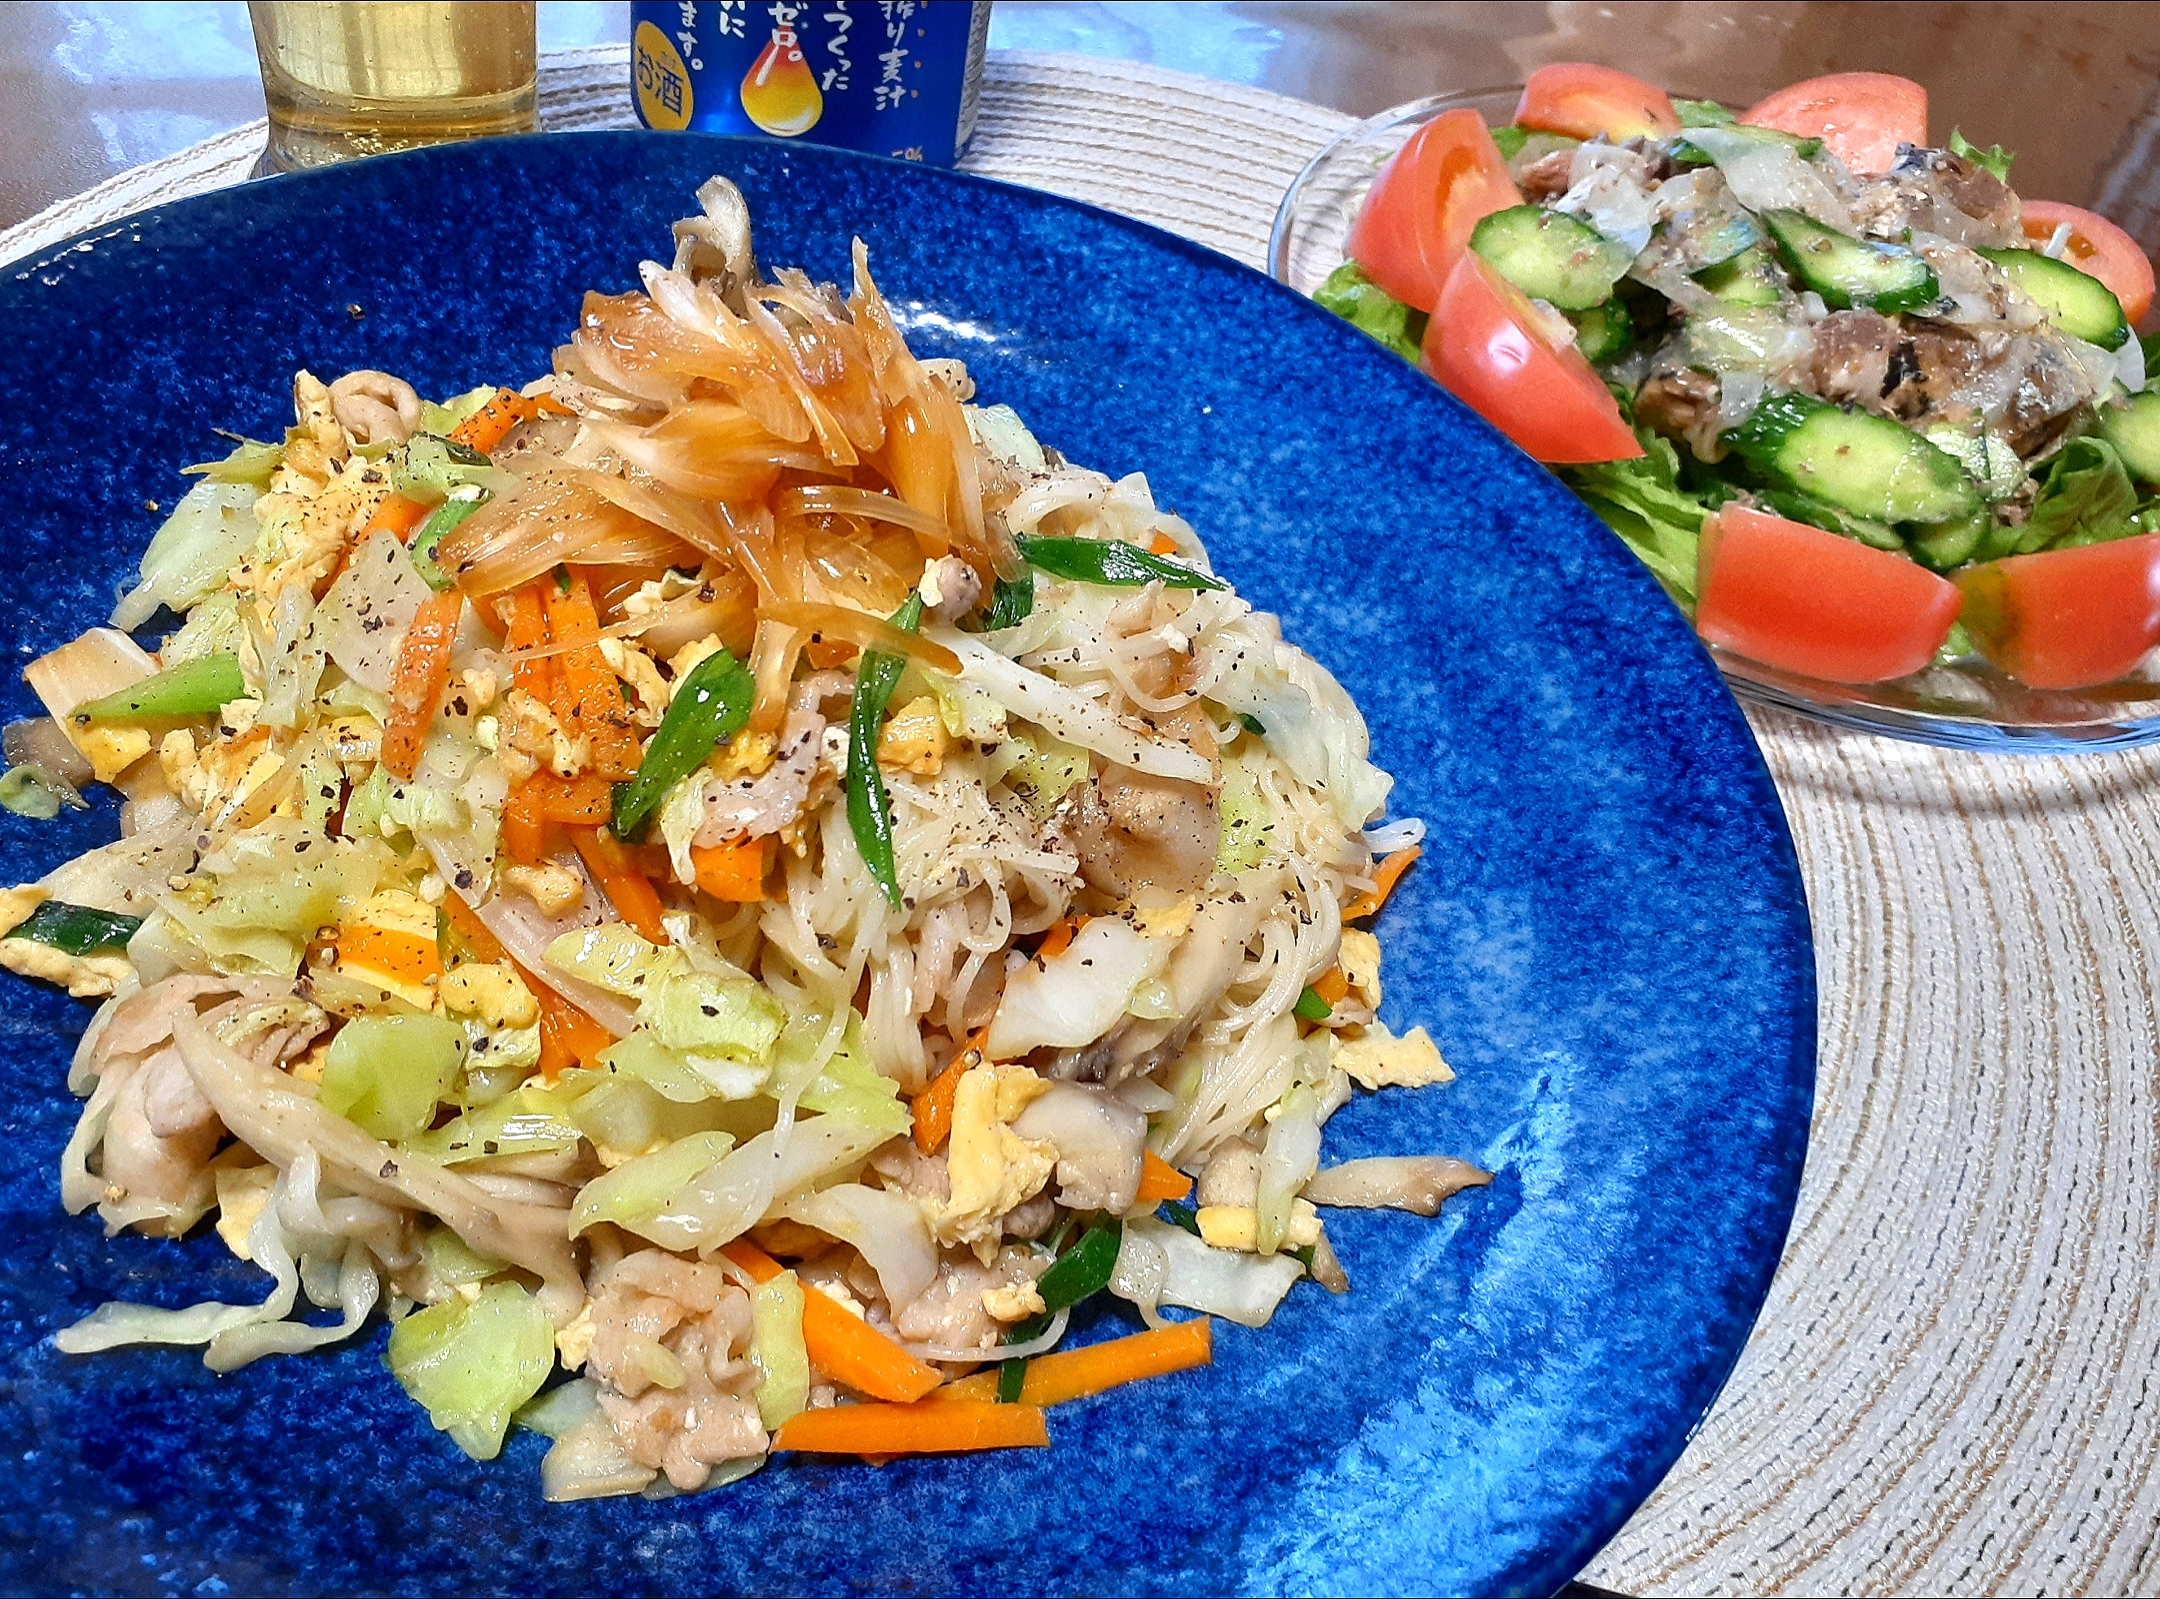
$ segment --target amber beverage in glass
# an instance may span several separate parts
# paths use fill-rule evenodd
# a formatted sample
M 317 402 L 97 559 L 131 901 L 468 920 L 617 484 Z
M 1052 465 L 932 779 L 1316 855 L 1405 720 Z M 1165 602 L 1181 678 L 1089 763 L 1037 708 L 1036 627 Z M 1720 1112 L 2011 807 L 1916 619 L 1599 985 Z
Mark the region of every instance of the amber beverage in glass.
M 531 131 L 535 126 L 536 25 L 534 4 L 484 0 L 455 3 L 324 3 L 320 0 L 251 0 L 249 7 L 269 112 L 268 167 L 288 172 L 361 156 L 492 134 Z

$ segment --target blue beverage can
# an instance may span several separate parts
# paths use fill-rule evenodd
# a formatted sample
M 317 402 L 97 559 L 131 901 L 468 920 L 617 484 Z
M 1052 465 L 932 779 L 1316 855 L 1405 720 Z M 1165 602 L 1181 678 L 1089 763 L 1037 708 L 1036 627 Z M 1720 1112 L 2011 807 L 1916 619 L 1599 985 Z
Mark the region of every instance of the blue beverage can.
M 645 126 L 796 139 L 945 166 L 953 165 L 973 133 L 991 6 L 986 0 L 633 0 L 632 91 L 638 117 Z

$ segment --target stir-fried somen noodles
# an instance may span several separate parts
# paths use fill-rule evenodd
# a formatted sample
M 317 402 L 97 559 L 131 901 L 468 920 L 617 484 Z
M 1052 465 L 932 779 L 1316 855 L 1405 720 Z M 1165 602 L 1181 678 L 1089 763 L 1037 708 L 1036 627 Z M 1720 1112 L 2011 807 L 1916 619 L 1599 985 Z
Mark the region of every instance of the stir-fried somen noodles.
M 193 1343 L 216 1371 L 345 1339 L 383 1309 L 391 1371 L 469 1453 L 492 1458 L 514 1418 L 555 1438 L 543 1471 L 550 1498 L 693 1490 L 741 1477 L 775 1448 L 876 1455 L 1045 1443 L 1044 1406 L 1208 1360 L 1210 1316 L 1261 1326 L 1300 1277 L 1347 1289 L 1318 1207 L 1387 1205 L 1427 1214 L 1482 1172 L 1430 1154 L 1320 1166 L 1322 1126 L 1354 1089 L 1446 1081 L 1434 1043 L 1380 1023 L 1380 946 L 1361 928 L 1416 853 L 1417 823 L 1377 824 L 1389 789 L 1346 692 L 1216 576 L 1193 529 L 1153 505 L 1146 482 L 1071 467 L 1002 406 L 979 407 L 960 363 L 915 360 L 857 253 L 851 292 L 755 268 L 742 198 L 716 178 L 639 294 L 592 295 L 551 376 L 434 405 L 382 372 L 295 380 L 296 423 L 280 444 L 242 443 L 180 501 L 113 618 L 28 669 L 51 718 L 10 727 L 5 802 L 49 815 L 91 777 L 124 790 L 123 837 L 4 897 L 0 963 L 102 999 L 70 1078 L 89 1099 L 63 1160 L 62 1199 L 118 1228 L 178 1237 L 211 1215 L 225 1245 L 275 1280 L 261 1304 L 107 1305 L 57 1337 L 65 1351 Z M 1059 1351 L 1073 1306 L 1105 1291 L 1135 1305 L 1148 1330 Z M 181 618 L 152 656 L 129 636 L 168 610 Z

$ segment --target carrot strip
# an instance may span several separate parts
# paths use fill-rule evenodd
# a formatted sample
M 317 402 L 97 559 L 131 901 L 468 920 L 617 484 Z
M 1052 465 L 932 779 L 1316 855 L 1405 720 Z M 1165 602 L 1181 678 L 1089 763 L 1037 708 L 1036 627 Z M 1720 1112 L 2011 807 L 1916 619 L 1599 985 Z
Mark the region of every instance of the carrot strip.
M 933 1154 L 943 1147 L 950 1135 L 958 1084 L 968 1065 L 964 1053 L 955 1057 L 912 1101 L 914 1141 L 923 1154 Z
M 804 1284 L 803 1336 L 810 1359 L 826 1376 L 875 1398 L 906 1403 L 920 1398 L 941 1382 L 940 1374 L 812 1285 Z M 783 1267 L 745 1238 L 739 1238 L 721 1247 L 726 1257 L 761 1283 L 778 1276 Z M 851 1447 L 838 1452 L 913 1452 L 906 1447 L 888 1449 L 867 1445 L 862 1450 Z
M 546 1080 L 552 1083 L 561 1071 L 577 1065 L 596 1066 L 599 1053 L 614 1042 L 613 1036 L 587 1013 L 543 983 L 528 976 L 527 985 L 540 1007 L 540 1067 Z
M 430 513 L 432 507 L 392 493 L 378 503 L 362 531 L 362 538 L 379 531 L 392 532 L 401 542 L 407 542 L 411 534 Z
M 605 777 L 590 773 L 566 780 L 544 772 L 528 782 L 539 785 L 539 803 L 542 816 L 547 820 L 575 827 L 600 827 L 612 818 L 613 786 Z
M 581 645 L 558 656 L 556 712 L 567 733 L 590 737 L 594 771 L 611 780 L 628 780 L 636 775 L 640 752 L 634 724 L 617 679 L 597 647 L 600 625 L 588 582 L 582 573 L 572 572 L 567 590 L 552 582 L 543 582 L 551 641 Z
M 507 606 L 505 650 L 513 652 L 544 646 L 551 642 L 542 590 L 539 584 L 530 584 L 500 597 Z M 544 702 L 553 703 L 553 661 L 549 656 L 517 660 L 513 673 L 514 684 L 523 692 Z
M 541 809 L 544 790 L 536 786 L 536 778 L 529 780 L 510 793 L 503 809 L 500 834 L 502 849 L 514 863 L 527 866 L 538 865 L 547 858 L 545 830 L 547 820 Z
M 1347 996 L 1349 989 L 1348 979 L 1343 969 L 1339 965 L 1332 968 L 1314 981 L 1311 988 L 1331 1007 L 1339 1003 Z
M 484 962 L 497 962 L 506 958 L 506 951 L 493 933 L 459 894 L 453 892 L 445 895 L 441 907 L 443 914 L 453 930 L 471 949 L 475 958 Z
M 1152 537 L 1149 546 L 1149 552 L 1158 556 L 1169 556 L 1177 553 L 1178 547 L 1173 539 L 1166 534 L 1159 532 Z
M 452 645 L 465 597 L 454 588 L 423 601 L 401 645 L 392 671 L 391 713 L 382 738 L 380 763 L 396 777 L 410 779 L 416 767 L 424 735 L 447 683 Z
M 1046 1421 L 1039 1406 L 961 1401 L 930 1404 L 856 1404 L 805 1411 L 781 1425 L 772 1440 L 773 1449 L 816 1453 L 891 1456 L 903 1454 L 948 1453 L 1019 1447 L 1047 1447 Z
M 1158 1203 L 1165 1200 L 1180 1201 L 1188 1197 L 1193 1187 L 1192 1179 L 1165 1162 L 1151 1150 L 1143 1150 L 1142 1172 L 1136 1195 L 1136 1203 Z
M 611 835 L 596 826 L 571 828 L 571 838 L 579 854 L 624 922 L 653 943 L 665 945 L 671 942 L 661 922 L 662 904 L 652 883 Z
M 449 436 L 452 441 L 485 454 L 494 450 L 513 427 L 534 413 L 536 408 L 522 396 L 506 388 L 498 388 L 495 394 L 481 408 L 456 426 Z
M 759 902 L 765 900 L 764 879 L 767 869 L 766 840 L 745 837 L 723 845 L 707 847 L 693 846 L 690 852 L 696 874 L 697 886 L 717 899 L 735 903 Z
M 1035 954 L 1036 960 L 1048 960 L 1063 952 L 1071 943 L 1078 930 L 1083 926 L 1088 918 L 1078 915 L 1072 915 L 1055 924 L 1045 935 Z
M 1028 1363 L 1018 1403 L 1023 1406 L 1050 1407 L 1128 1383 L 1208 1364 L 1212 1361 L 1212 1320 L 1204 1317 L 1077 1349 L 1038 1357 Z M 942 1386 L 925 1403 L 937 1404 L 979 1402 L 995 1399 L 999 1373 L 993 1369 Z
M 1375 887 L 1343 911 L 1343 920 L 1353 920 L 1375 914 L 1386 901 L 1408 867 L 1422 855 L 1422 846 L 1412 845 L 1387 856 L 1373 873 Z
M 444 969 L 437 943 L 402 930 L 363 925 L 340 932 L 336 943 L 339 969 L 350 963 L 365 966 L 407 982 L 423 984 L 440 979 Z
M 967 1069 L 984 1064 L 989 1027 L 988 1023 L 974 1034 L 941 1072 L 912 1099 L 914 1141 L 924 1154 L 933 1154 L 944 1145 L 950 1135 L 958 1083 Z

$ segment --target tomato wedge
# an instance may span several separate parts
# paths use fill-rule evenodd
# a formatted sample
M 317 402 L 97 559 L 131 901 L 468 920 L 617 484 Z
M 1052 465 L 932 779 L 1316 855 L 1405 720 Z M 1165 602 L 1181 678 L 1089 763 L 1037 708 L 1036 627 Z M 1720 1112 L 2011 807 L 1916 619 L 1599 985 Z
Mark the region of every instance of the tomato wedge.
M 1846 72 L 1814 78 L 1777 91 L 1756 104 L 1738 119 L 1743 124 L 1780 130 L 1801 137 L 1819 137 L 1855 174 L 1885 173 L 1896 162 L 1899 144 L 1927 144 L 1928 104 L 1925 87 L 1908 79 L 1878 72 Z
M 1609 67 L 1569 61 L 1540 68 L 1529 77 L 1514 116 L 1516 126 L 1586 139 L 1602 136 L 1615 143 L 1637 136 L 1660 141 L 1680 131 L 1680 121 L 1668 95 L 1661 88 Z
M 1869 683 L 1902 677 L 1926 667 L 1958 618 L 1961 597 L 1957 586 L 1899 555 L 1771 514 L 1734 504 L 1705 518 L 1698 558 L 1697 630 L 1706 641 L 1767 665 L 1833 682 Z
M 2155 292 L 2154 267 L 2135 240 L 2121 228 L 2093 212 L 2060 202 L 2027 199 L 2023 203 L 2023 227 L 2027 238 L 2044 247 L 2063 223 L 2071 228 L 2064 255 L 2071 264 L 2102 282 L 2118 298 L 2126 319 L 2136 324 L 2150 308 Z
M 1542 318 L 1528 299 L 1475 252 L 1463 252 L 1445 284 L 1423 341 L 1420 364 L 1425 370 L 1537 460 L 1553 464 L 1597 462 L 1640 457 L 1644 452 L 1607 388 L 1571 340 L 1555 346 L 1540 331 Z
M 1988 659 L 2024 683 L 2042 689 L 2073 689 L 2105 684 L 2125 676 L 2160 639 L 2160 532 L 2097 544 L 2005 558 L 1960 572 L 1955 579 L 1965 598 L 1961 618 Z
M 1480 114 L 1461 109 L 1442 113 L 1420 128 L 1379 172 L 1349 233 L 1346 253 L 1390 296 L 1419 310 L 1431 313 L 1477 222 L 1489 214 L 1521 204 L 1521 197 Z

